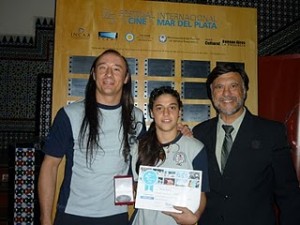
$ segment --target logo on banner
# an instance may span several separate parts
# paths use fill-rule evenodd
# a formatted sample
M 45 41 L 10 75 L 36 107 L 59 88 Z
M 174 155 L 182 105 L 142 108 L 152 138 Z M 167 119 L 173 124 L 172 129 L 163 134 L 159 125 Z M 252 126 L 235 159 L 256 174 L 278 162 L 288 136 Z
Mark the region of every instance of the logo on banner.
M 134 34 L 130 33 L 128 33 L 125 35 L 125 39 L 129 42 L 132 42 L 134 39 Z
M 167 40 L 167 36 L 163 34 L 159 36 L 159 41 L 163 43 L 165 43 Z
M 222 40 L 222 45 L 229 46 L 245 47 L 246 45 L 246 41 L 240 40 Z
M 118 37 L 118 33 L 116 32 L 111 32 L 101 31 L 99 32 L 98 33 L 98 38 L 111 39 L 117 39 Z
M 222 45 L 221 44 L 221 41 L 217 41 L 210 39 L 206 39 L 205 41 L 205 45 L 218 46 Z
M 90 33 L 86 31 L 86 29 L 81 27 L 79 28 L 77 28 L 79 29 L 73 32 L 71 32 L 71 37 L 75 39 L 89 39 L 90 37 Z

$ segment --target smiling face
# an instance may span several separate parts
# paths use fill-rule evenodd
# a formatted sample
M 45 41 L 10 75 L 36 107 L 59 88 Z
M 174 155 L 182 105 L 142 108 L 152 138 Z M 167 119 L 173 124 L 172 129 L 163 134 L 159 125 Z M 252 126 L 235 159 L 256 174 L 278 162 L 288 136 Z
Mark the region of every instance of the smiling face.
M 211 85 L 212 100 L 215 107 L 224 121 L 232 122 L 242 114 L 245 100 L 246 96 L 246 91 L 241 77 L 238 73 L 234 72 L 230 72 L 221 75 L 215 79 Z
M 127 72 L 127 68 L 123 58 L 115 53 L 109 52 L 100 57 L 95 65 L 93 73 L 93 77 L 96 83 L 96 96 L 97 102 L 104 104 L 113 105 L 118 104 L 120 101 L 122 93 L 123 85 L 127 83 L 129 76 Z
M 158 133 L 173 133 L 176 137 L 177 131 L 177 123 L 180 113 L 180 108 L 178 102 L 176 98 L 170 94 L 162 94 L 155 99 L 153 103 L 153 108 L 151 109 L 151 113 L 156 125 L 156 130 Z

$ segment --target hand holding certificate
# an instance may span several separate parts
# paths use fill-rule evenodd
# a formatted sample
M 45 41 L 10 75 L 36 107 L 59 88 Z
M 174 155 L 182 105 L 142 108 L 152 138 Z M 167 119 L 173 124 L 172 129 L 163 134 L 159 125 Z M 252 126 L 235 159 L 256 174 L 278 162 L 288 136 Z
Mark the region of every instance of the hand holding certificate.
M 175 169 L 159 167 L 140 166 L 138 183 L 135 207 L 139 208 L 163 211 L 174 212 L 181 212 L 177 210 L 172 206 L 179 206 L 186 207 L 194 213 L 198 208 L 200 203 L 201 189 L 202 175 L 202 171 L 191 170 L 181 169 Z

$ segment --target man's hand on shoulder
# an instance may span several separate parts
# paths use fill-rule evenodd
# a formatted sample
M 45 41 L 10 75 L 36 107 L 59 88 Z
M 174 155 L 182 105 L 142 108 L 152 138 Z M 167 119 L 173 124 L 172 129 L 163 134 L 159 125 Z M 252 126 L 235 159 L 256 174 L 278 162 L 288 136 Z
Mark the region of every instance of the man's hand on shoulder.
M 189 126 L 185 124 L 185 125 L 181 123 L 178 123 L 177 126 L 177 130 L 179 130 L 184 136 L 193 137 L 193 133 L 192 130 L 188 127 Z

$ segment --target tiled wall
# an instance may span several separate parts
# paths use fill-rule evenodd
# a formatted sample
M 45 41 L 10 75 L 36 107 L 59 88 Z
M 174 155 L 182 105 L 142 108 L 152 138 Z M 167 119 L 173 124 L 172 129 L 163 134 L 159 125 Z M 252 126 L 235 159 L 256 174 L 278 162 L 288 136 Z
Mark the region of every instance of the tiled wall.
M 8 149 L 8 146 L 15 143 L 38 142 L 46 133 L 49 128 L 49 123 L 51 120 L 49 113 L 51 108 L 51 90 L 52 86 L 51 79 L 53 68 L 53 54 L 54 28 L 53 19 L 38 19 L 36 22 L 36 31 L 35 40 L 31 37 L 0 37 L 0 164 L 7 162 L 7 155 L 5 151 Z

